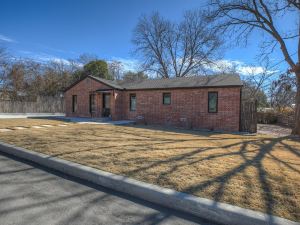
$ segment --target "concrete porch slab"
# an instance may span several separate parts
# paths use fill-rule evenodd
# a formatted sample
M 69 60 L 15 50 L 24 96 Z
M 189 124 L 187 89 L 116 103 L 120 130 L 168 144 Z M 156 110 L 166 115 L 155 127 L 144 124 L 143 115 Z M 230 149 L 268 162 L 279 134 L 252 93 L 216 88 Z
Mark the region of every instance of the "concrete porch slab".
M 76 122 L 79 124 L 88 124 L 103 125 L 109 124 L 116 125 L 125 125 L 132 124 L 136 123 L 134 121 L 126 120 L 121 120 L 119 121 L 115 121 L 99 122 L 92 122 L 94 121 L 88 122 Z
M 32 128 L 41 129 L 44 127 L 38 126 L 32 126 Z
M 18 126 L 20 127 L 13 127 L 13 129 L 18 130 L 29 129 L 25 127 L 22 127 Z
M 6 132 L 13 131 L 11 129 L 7 129 L 3 128 L 5 129 L 0 129 L 0 132 Z
M 136 122 L 129 120 L 124 120 L 112 121 L 111 118 L 94 118 L 76 117 L 64 117 L 64 120 L 71 122 L 77 123 L 80 124 L 96 124 L 101 125 L 105 124 L 120 125 L 133 124 Z
M 97 118 L 81 117 L 64 117 L 64 121 L 65 120 L 69 122 L 73 122 L 77 123 L 84 122 L 104 122 L 111 121 L 111 118 Z

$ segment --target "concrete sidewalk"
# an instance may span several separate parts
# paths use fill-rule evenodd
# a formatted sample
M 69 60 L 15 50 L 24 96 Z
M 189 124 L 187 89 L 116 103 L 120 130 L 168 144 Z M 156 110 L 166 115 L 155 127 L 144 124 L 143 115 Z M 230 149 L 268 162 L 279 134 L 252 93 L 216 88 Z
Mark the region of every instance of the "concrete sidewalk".
M 52 171 L 13 157 L 0 154 L 0 218 L 1 224 L 19 224 L 44 225 L 83 224 L 87 225 L 92 224 L 191 224 L 214 225 L 216 224 L 205 221 L 201 221 L 197 218 L 189 215 L 168 209 L 116 192 Z
M 63 113 L 0 113 L 0 119 L 4 119 L 17 118 L 28 118 L 32 117 L 36 118 L 43 117 L 51 117 L 64 118 L 65 114 Z

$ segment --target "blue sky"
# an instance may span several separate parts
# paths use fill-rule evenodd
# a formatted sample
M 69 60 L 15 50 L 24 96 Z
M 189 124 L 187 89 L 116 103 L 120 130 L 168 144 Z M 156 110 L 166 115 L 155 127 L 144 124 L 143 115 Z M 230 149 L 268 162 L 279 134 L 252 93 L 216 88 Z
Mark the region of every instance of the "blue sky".
M 135 62 L 135 58 L 131 54 L 133 47 L 131 42 L 132 32 L 141 14 L 149 14 L 154 11 L 158 11 L 165 17 L 175 21 L 181 19 L 182 15 L 185 10 L 201 8 L 205 5 L 205 1 L 197 0 L 81 0 L 28 0 L 24 1 L 16 0 L 0 0 L 0 46 L 5 46 L 13 55 L 24 57 L 30 57 L 44 59 L 64 59 L 77 58 L 80 54 L 85 53 L 96 54 L 101 58 L 109 60 L 114 59 L 118 59 L 127 63 Z M 237 47 L 226 50 L 223 59 L 230 62 L 235 61 L 242 62 L 244 67 L 249 66 L 259 66 L 256 56 L 259 50 L 258 45 L 262 40 L 262 36 L 256 32 L 251 37 L 247 47 Z M 280 24 L 284 27 L 288 27 L 297 21 L 295 16 L 290 15 L 282 18 Z M 283 59 L 282 54 L 278 53 L 272 55 L 272 59 L 275 63 Z M 292 50 L 297 48 L 295 43 L 290 43 L 289 48 Z M 283 69 L 288 65 L 284 63 L 279 66 Z

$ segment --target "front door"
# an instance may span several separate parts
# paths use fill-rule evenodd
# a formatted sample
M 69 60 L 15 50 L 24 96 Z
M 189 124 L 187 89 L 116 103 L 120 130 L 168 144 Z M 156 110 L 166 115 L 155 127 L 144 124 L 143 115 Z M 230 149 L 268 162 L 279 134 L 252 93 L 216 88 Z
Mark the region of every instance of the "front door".
M 110 93 L 103 93 L 103 105 L 102 116 L 105 117 L 109 117 L 110 115 Z

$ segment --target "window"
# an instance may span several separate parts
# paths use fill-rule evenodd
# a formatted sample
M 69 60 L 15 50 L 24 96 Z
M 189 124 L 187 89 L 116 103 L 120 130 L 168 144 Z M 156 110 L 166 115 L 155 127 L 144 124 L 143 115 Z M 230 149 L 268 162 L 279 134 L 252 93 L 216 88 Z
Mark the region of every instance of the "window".
M 136 94 L 130 94 L 130 111 L 136 111 Z
M 89 99 L 90 113 L 96 112 L 95 111 L 95 94 L 90 94 Z
M 110 94 L 108 93 L 103 93 L 103 108 L 108 109 L 110 109 Z
M 171 93 L 163 93 L 163 104 L 166 105 L 170 105 L 171 103 Z
M 77 95 L 73 95 L 72 98 L 72 112 L 76 112 L 77 110 Z
M 211 113 L 217 113 L 218 109 L 217 110 L 218 106 L 218 92 L 208 92 L 208 112 Z

